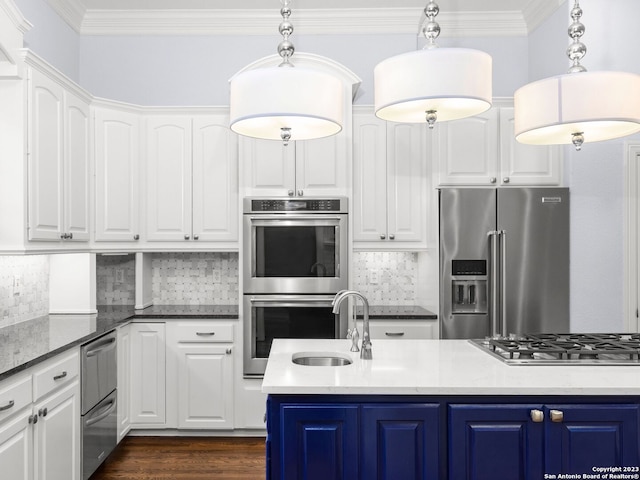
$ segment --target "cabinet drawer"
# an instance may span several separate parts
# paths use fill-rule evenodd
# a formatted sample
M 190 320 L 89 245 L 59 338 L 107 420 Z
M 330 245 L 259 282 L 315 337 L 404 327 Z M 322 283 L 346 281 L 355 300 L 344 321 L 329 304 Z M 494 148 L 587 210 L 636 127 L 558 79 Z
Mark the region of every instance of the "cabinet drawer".
M 34 402 L 56 389 L 67 384 L 79 376 L 79 353 L 76 348 L 71 354 L 62 354 L 47 362 L 42 366 L 35 369 L 33 376 L 33 384 Z
M 0 421 L 1 421 L 19 411 L 26 406 L 32 404 L 32 390 L 31 383 L 32 379 L 31 375 L 19 375 L 19 378 L 12 378 L 0 383 Z
M 174 324 L 170 324 L 170 337 L 173 342 L 188 343 L 218 343 L 222 342 L 227 343 L 233 342 L 234 336 L 234 328 L 233 324 L 205 321 L 207 322 L 179 322 Z
M 399 321 L 370 321 L 370 334 L 372 339 L 428 339 L 432 338 L 431 330 L 427 322 L 411 321 L 413 322 Z

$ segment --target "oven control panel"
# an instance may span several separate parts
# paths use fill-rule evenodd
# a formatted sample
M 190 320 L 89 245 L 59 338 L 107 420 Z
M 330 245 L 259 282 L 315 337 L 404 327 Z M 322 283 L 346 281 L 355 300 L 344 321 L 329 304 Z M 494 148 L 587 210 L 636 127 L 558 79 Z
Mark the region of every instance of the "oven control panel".
M 329 198 L 303 199 L 299 198 L 293 199 L 263 198 L 245 198 L 245 213 L 251 213 L 288 212 L 325 213 L 323 212 L 346 213 L 346 198 Z

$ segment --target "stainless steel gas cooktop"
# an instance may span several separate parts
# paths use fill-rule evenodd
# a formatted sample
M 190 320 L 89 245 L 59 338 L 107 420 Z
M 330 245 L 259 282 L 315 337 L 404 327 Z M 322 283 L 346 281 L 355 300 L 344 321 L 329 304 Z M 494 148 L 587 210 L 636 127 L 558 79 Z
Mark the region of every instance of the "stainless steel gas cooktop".
M 511 338 L 468 340 L 474 345 L 510 365 L 640 365 L 640 334 L 632 333 L 615 334 L 603 333 L 594 333 L 590 334 L 580 333 L 568 334 L 527 334 Z

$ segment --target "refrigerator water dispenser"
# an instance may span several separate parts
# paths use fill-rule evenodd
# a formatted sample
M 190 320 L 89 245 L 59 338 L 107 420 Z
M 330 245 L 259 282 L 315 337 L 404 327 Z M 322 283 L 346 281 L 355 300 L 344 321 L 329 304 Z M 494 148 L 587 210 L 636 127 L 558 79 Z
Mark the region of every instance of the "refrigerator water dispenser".
M 452 260 L 451 295 L 452 293 L 452 314 L 487 314 L 487 269 L 485 260 Z

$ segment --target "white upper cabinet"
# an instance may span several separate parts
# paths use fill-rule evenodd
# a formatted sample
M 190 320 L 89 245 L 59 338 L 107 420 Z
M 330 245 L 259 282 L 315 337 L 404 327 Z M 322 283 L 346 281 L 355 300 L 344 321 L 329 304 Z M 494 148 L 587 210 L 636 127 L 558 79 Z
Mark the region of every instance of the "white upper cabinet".
M 28 146 L 29 240 L 61 241 L 87 241 L 89 237 L 89 210 L 88 206 L 89 172 L 89 104 L 63 87 L 59 82 L 36 69 L 30 68 L 30 78 L 28 123 L 29 127 Z
M 228 129 L 228 113 L 217 115 L 198 116 L 166 115 L 152 115 L 146 119 L 146 221 L 147 225 L 146 240 L 180 242 L 182 248 L 197 248 L 196 242 L 227 242 L 231 246 L 238 239 L 238 198 L 237 137 Z
M 138 168 L 140 160 L 139 138 L 140 134 L 138 114 L 102 106 L 94 108 L 95 156 L 96 171 L 95 178 L 96 204 L 95 211 L 95 241 L 136 241 L 140 239 L 139 226 L 139 201 Z
M 286 147 L 281 141 L 263 140 L 242 137 L 240 145 L 240 157 L 243 163 L 243 174 L 245 191 L 248 196 L 303 196 L 348 195 L 348 173 L 349 169 L 348 140 L 344 132 L 334 136 L 313 140 L 292 142 Z
M 428 193 L 427 189 L 428 163 L 426 156 L 426 126 L 386 122 L 379 119 L 370 111 L 354 113 L 353 156 L 354 169 L 353 176 L 353 215 L 354 249 L 399 250 L 427 248 L 426 242 Z
M 513 107 L 494 107 L 486 112 L 469 118 L 436 124 L 434 130 L 433 155 L 438 169 L 440 185 L 558 185 L 561 181 L 561 149 L 557 146 L 533 146 L 520 144 L 515 140 L 513 124 Z

